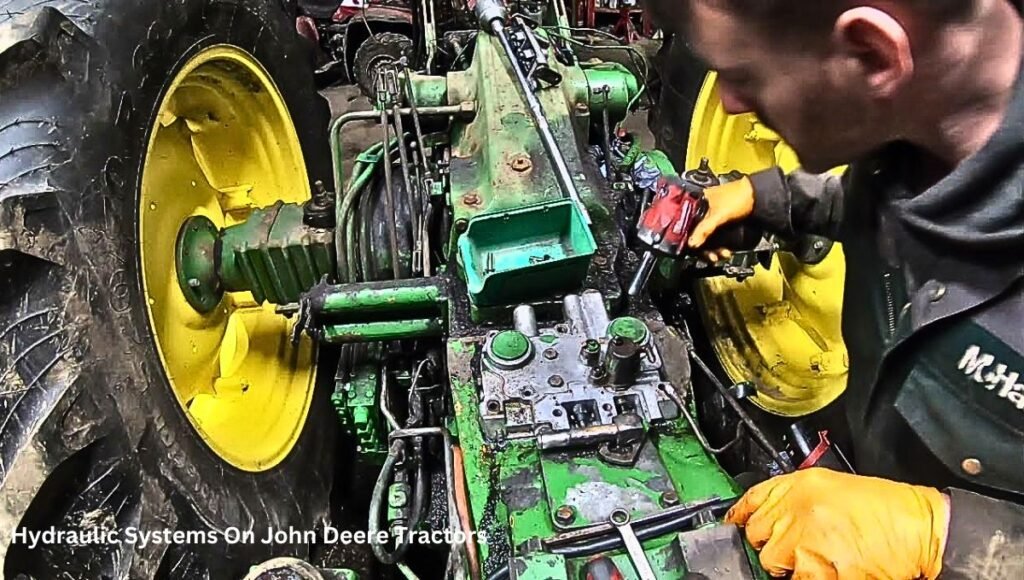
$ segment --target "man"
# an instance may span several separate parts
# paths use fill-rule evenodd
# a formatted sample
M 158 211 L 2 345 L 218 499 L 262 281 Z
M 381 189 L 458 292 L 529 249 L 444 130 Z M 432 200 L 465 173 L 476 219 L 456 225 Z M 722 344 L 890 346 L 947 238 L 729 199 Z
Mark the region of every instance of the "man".
M 742 527 L 769 573 L 804 578 L 1024 578 L 1024 79 L 1024 24 L 1017 6 L 1007 0 L 682 0 L 688 11 L 684 33 L 693 48 L 719 75 L 719 91 L 729 113 L 755 112 L 797 150 L 806 169 L 816 173 L 851 161 L 844 178 L 770 170 L 707 192 L 710 210 L 691 241 L 696 248 L 721 224 L 749 218 L 783 235 L 827 234 L 845 243 L 847 274 L 843 327 L 850 358 L 849 386 L 843 402 L 853 437 L 858 476 L 814 469 L 774 478 L 749 490 L 727 517 Z

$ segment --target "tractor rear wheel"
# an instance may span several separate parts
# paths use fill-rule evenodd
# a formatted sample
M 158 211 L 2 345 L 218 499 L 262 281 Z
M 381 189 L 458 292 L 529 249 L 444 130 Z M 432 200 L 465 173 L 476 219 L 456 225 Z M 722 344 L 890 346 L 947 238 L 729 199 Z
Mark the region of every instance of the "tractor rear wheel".
M 841 331 L 845 263 L 841 245 L 823 244 L 824 252 L 813 259 L 780 251 L 768 267 L 755 266 L 755 276 L 742 282 L 722 277 L 705 279 L 693 284 L 696 303 L 691 323 L 700 327 L 698 348 L 724 383 L 754 382 L 757 393 L 748 400 L 759 409 L 761 417 L 788 428 L 789 423 L 830 409 L 846 388 L 848 358 Z M 679 171 L 698 167 L 703 157 L 709 159 L 713 171 L 751 173 L 777 165 L 790 172 L 800 166 L 795 152 L 776 134 L 751 114 L 727 115 L 718 93 L 717 76 L 695 57 L 682 34 L 676 34 L 659 54 L 661 85 L 659 104 L 651 113 L 649 124 L 658 144 Z M 717 446 L 731 439 L 736 431 L 732 415 L 711 385 L 697 378 L 698 388 L 704 389 L 702 419 Z M 842 425 L 833 428 L 833 440 L 844 434 Z
M 213 312 L 203 315 L 189 308 L 177 284 L 173 252 L 176 232 L 185 218 L 202 214 L 223 225 L 239 222 L 251 208 L 309 197 L 311 179 L 330 180 L 326 103 L 315 93 L 309 59 L 280 0 L 178 0 L 174 2 L 123 0 L 0 0 L 0 495 L 0 555 L 4 577 L 63 578 L 229 578 L 243 575 L 250 564 L 275 556 L 307 556 L 309 545 L 258 543 L 267 528 L 312 530 L 327 518 L 335 432 L 326 391 L 331 373 L 316 374 L 315 349 L 308 343 L 290 345 L 286 320 L 242 294 L 229 294 Z M 13 531 L 51 529 L 103 535 L 120 543 L 63 541 L 32 548 Z M 145 546 L 133 529 L 146 533 L 190 532 Z M 256 542 L 235 542 L 234 530 L 255 532 Z

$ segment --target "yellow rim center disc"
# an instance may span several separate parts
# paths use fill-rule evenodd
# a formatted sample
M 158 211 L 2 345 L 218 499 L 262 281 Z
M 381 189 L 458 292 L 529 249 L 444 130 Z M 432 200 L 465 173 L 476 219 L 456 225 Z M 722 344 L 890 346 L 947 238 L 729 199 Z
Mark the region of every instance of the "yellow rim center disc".
M 295 347 L 288 341 L 289 320 L 275 313 L 273 305 L 258 305 L 249 293 L 227 293 L 216 308 L 207 314 L 197 313 L 186 301 L 177 282 L 174 249 L 178 229 L 188 216 L 203 215 L 222 228 L 242 222 L 254 208 L 269 206 L 278 200 L 301 203 L 311 195 L 298 135 L 281 94 L 271 78 L 251 54 L 235 46 L 217 45 L 197 53 L 174 77 L 161 102 L 150 134 L 142 175 L 139 214 L 140 262 L 149 318 L 162 365 L 175 396 L 195 430 L 216 454 L 239 470 L 260 471 L 273 467 L 286 457 L 298 439 L 310 405 L 315 377 L 315 351 L 308 338 Z
M 784 416 L 801 416 L 819 410 L 837 398 L 845 390 L 848 372 L 848 357 L 841 331 L 841 318 L 845 272 L 845 260 L 841 246 L 836 243 L 826 259 L 816 265 L 804 265 L 787 253 L 779 253 L 768 270 L 756 265 L 755 276 L 742 282 L 724 278 L 712 278 L 700 283 L 698 297 L 709 338 L 723 368 L 733 381 L 755 381 L 758 393 L 751 401 L 770 412 Z M 760 123 L 754 115 L 728 115 L 722 106 L 716 87 L 716 76 L 713 72 L 706 80 L 698 100 L 691 126 L 687 154 L 687 168 L 697 168 L 702 157 L 709 158 L 713 170 L 720 173 L 738 170 L 748 174 L 777 165 L 788 171 L 800 166 L 796 156 L 778 135 Z

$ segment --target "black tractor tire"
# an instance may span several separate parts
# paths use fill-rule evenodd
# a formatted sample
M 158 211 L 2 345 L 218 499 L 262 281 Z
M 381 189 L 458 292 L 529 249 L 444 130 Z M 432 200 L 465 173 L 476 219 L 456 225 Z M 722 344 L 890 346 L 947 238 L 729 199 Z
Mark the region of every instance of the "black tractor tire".
M 258 541 L 268 528 L 312 530 L 327 518 L 336 430 L 324 389 L 333 373 L 324 372 L 303 431 L 291 453 L 277 467 L 261 472 L 243 472 L 220 459 L 199 439 L 171 391 L 152 338 L 140 276 L 137 221 L 140 174 L 149 133 L 167 84 L 189 57 L 214 44 L 241 46 L 263 64 L 283 94 L 298 131 L 311 180 L 330 180 L 326 103 L 315 93 L 310 63 L 280 0 L 0 0 L 0 498 L 0 560 L 5 578 L 174 578 L 201 579 L 240 578 L 250 565 L 273 556 L 307 556 L 307 544 L 229 543 L 222 533 L 232 527 L 255 532 Z M 68 532 L 104 532 L 103 541 L 60 540 L 31 547 L 22 531 L 51 529 Z M 211 542 L 169 538 L 153 544 L 131 543 L 130 527 L 147 532 L 202 532 Z
M 648 124 L 655 138 L 656 147 L 667 155 L 678 171 L 684 171 L 691 122 L 699 96 L 709 69 L 694 54 L 683 35 L 677 34 L 666 41 L 653 60 L 656 79 L 652 83 L 655 105 L 649 112 Z
M 677 171 L 684 172 L 691 127 L 698 99 L 708 73 L 708 68 L 694 55 L 684 34 L 676 34 L 665 40 L 653 62 L 657 78 L 653 84 L 655 105 L 648 113 L 648 126 L 654 136 L 656 147 L 667 155 Z M 714 447 L 720 447 L 731 441 L 735 436 L 739 419 L 715 387 L 711 379 L 695 365 L 691 365 L 691 374 L 699 421 L 704 432 Z M 696 351 L 718 380 L 726 385 L 731 385 L 732 381 L 721 365 L 706 330 L 700 311 L 699 301 L 679 300 L 678 292 L 674 290 L 661 297 L 663 308 L 684 320 L 692 332 Z M 764 479 L 769 459 L 748 435 L 727 451 L 718 455 L 717 460 L 732 474 L 756 474 L 758 479 Z M 746 401 L 745 409 L 762 420 L 767 415 Z M 692 294 L 696 294 L 696 287 L 691 287 Z
M 372 99 L 376 96 L 377 71 L 380 66 L 389 62 L 396 62 L 404 56 L 411 62 L 414 56 L 414 48 L 412 39 L 408 35 L 392 32 L 378 33 L 367 39 L 357 48 L 353 58 L 352 71 L 353 78 L 363 94 Z

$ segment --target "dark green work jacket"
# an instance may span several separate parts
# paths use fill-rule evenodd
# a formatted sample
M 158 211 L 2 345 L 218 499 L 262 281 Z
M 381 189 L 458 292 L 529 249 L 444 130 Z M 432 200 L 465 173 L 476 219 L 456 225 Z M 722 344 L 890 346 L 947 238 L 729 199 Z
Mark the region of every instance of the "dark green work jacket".
M 858 473 L 947 489 L 951 497 L 952 516 L 942 578 L 1024 579 L 1024 73 L 1001 128 L 984 148 L 932 187 L 914 195 L 911 186 L 920 152 L 900 142 L 853 166 L 842 178 L 770 170 L 752 176 L 756 194 L 755 216 L 765 228 L 787 236 L 808 233 L 828 235 L 844 243 L 847 266 L 842 326 L 850 360 L 849 384 L 844 399 Z

